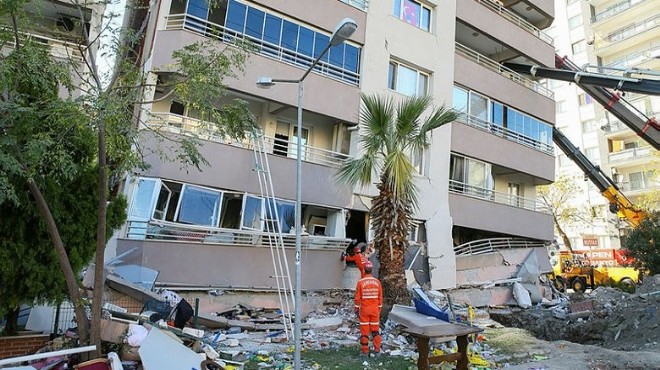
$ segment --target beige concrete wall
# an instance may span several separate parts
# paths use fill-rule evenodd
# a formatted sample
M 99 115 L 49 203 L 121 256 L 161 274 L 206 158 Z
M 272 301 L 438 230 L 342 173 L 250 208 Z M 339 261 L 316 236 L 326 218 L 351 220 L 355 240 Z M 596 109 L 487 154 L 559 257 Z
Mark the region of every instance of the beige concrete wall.
M 555 124 L 555 104 L 554 100 L 541 95 L 507 78 L 457 54 L 455 57 L 455 63 L 454 76 L 456 83 L 467 87 L 501 102 L 509 106 L 525 112 L 551 124 Z
M 548 183 L 554 181 L 555 169 L 555 161 L 553 156 L 475 128 L 457 122 L 452 124 L 451 141 L 452 151 L 474 158 L 482 159 L 490 163 L 509 168 L 539 178 L 538 183 Z
M 508 46 L 522 53 L 541 65 L 554 67 L 554 47 L 510 21 L 494 12 L 485 6 L 476 1 L 471 1 L 457 1 L 456 10 L 456 14 L 457 18 L 480 30 L 482 33 L 499 40 L 505 40 Z M 488 22 L 483 21 L 488 18 Z
M 160 271 L 157 281 L 163 284 L 186 286 L 196 286 L 212 288 L 236 288 L 277 289 L 276 281 L 273 277 L 274 271 L 270 248 L 250 246 L 231 246 L 170 241 L 140 240 L 118 239 L 117 244 L 117 253 L 121 254 L 133 248 L 138 248 L 122 260 L 127 264 L 136 264 Z M 340 250 L 336 249 L 313 250 L 303 250 L 301 263 L 302 273 L 302 289 L 307 290 L 320 290 L 341 287 L 344 270 L 340 257 Z M 294 279 L 294 251 L 291 247 L 286 253 L 292 279 Z
M 549 241 L 554 239 L 552 217 L 548 214 L 502 204 L 458 194 L 449 194 L 449 205 L 454 225 L 524 237 Z
M 387 81 L 389 62 L 392 58 L 426 72 L 430 72 L 430 93 L 434 98 L 434 105 L 439 106 L 446 102 L 450 106 L 453 81 L 453 69 L 455 1 L 445 0 L 437 0 L 430 3 L 435 6 L 431 23 L 432 32 L 427 32 L 408 24 L 392 15 L 392 1 L 370 1 L 367 17 L 367 29 L 362 65 L 369 68 L 362 68 L 362 90 L 366 93 L 375 93 L 392 96 L 396 99 L 403 99 L 402 95 L 388 90 Z M 428 171 L 427 177 L 419 177 L 417 183 L 420 189 L 420 207 L 415 214 L 415 218 L 426 220 L 427 229 L 429 262 L 431 266 L 431 283 L 434 289 L 449 288 L 455 286 L 455 262 L 451 238 L 452 223 L 447 204 L 448 184 L 449 152 L 451 135 L 447 126 L 433 132 L 431 140 L 432 144 L 426 156 Z M 373 189 L 359 189 L 359 193 L 373 193 Z

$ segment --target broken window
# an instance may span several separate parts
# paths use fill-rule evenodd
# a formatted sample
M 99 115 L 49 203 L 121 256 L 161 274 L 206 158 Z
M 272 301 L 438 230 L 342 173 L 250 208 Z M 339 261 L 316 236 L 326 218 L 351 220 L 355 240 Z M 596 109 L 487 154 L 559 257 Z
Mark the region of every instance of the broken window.
M 177 215 L 176 220 L 181 223 L 218 227 L 219 215 L 219 209 L 222 193 L 217 191 L 192 185 L 184 184 Z

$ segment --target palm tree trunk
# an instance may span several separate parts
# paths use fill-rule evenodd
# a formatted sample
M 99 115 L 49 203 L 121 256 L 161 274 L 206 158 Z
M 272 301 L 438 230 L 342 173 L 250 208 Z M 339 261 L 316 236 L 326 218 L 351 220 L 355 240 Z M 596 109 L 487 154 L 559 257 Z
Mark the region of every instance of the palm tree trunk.
M 47 229 L 57 254 L 62 269 L 69 294 L 74 307 L 77 322 L 78 334 L 81 344 L 87 344 L 88 335 L 88 322 L 79 288 L 72 268 L 69 262 L 68 256 L 55 221 L 46 201 L 38 186 L 31 178 L 28 182 L 29 189 L 35 200 L 36 204 L 46 223 Z
M 381 319 L 385 318 L 394 304 L 410 305 L 410 295 L 407 288 L 404 267 L 404 253 L 408 245 L 407 237 L 409 228 L 410 206 L 396 198 L 385 182 L 381 181 L 379 185 L 379 195 L 374 198 L 372 208 L 370 212 L 372 216 L 372 225 L 376 236 L 374 240 L 375 247 L 378 252 L 379 268 L 379 278 L 383 287 L 383 308 L 381 312 Z

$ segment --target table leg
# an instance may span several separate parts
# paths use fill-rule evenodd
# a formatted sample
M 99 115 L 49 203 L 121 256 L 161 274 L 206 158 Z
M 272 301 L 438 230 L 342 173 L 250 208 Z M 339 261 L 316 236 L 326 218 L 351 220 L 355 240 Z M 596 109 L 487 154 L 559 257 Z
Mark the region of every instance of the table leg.
M 429 338 L 423 337 L 417 337 L 417 346 L 419 355 L 417 363 L 417 370 L 429 370 L 429 364 L 428 360 L 429 356 Z
M 456 368 L 458 370 L 468 370 L 468 365 L 469 363 L 467 355 L 468 347 L 467 349 L 468 342 L 467 335 L 463 335 L 461 336 L 457 336 L 456 340 L 457 344 L 457 351 L 461 354 L 457 361 Z

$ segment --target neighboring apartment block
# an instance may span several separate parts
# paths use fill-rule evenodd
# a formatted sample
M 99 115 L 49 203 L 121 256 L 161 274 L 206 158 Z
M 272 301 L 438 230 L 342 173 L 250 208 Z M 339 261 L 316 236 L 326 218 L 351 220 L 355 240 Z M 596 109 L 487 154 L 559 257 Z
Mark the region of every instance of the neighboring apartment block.
M 229 98 L 240 97 L 248 102 L 264 134 L 280 222 L 290 260 L 293 256 L 296 145 L 302 145 L 302 222 L 306 231 L 303 243 L 302 269 L 304 289 L 328 289 L 342 286 L 343 266 L 338 257 L 351 239 L 370 240 L 368 211 L 375 189 L 353 189 L 336 181 L 335 170 L 345 159 L 360 154 L 358 118 L 361 92 L 388 95 L 398 99 L 419 95 L 432 95 L 436 105 L 452 106 L 462 113 L 460 119 L 433 132 L 430 150 L 410 155 L 419 173 L 420 204 L 409 240 L 423 245 L 432 288 L 441 289 L 457 286 L 456 246 L 485 239 L 495 247 L 512 237 L 536 246 L 553 240 L 552 219 L 536 201 L 535 186 L 554 181 L 554 153 L 551 131 L 556 119 L 553 92 L 536 82 L 503 67 L 502 62 L 512 61 L 553 66 L 555 49 L 550 38 L 541 31 L 553 21 L 554 1 L 428 0 L 341 0 L 229 0 L 210 11 L 205 0 L 162 0 L 151 11 L 143 55 L 153 81 L 167 81 L 171 52 L 195 41 L 211 39 L 219 44 L 238 36 L 254 42 L 258 51 L 250 57 L 244 76 L 228 81 Z M 263 222 L 270 218 L 255 170 L 253 142 L 232 142 L 216 135 L 174 96 L 163 98 L 162 90 L 156 88 L 151 97 L 158 102 L 145 107 L 150 126 L 174 135 L 196 134 L 203 140 L 202 152 L 210 164 L 200 171 L 180 169 L 180 165 L 149 157 L 150 169 L 129 177 L 125 185 L 129 200 L 129 221 L 116 240 L 116 254 L 132 251 L 124 260 L 159 271 L 158 283 L 177 287 L 273 288 L 273 264 Z M 326 45 L 338 20 L 350 16 L 358 25 L 357 31 L 343 44 L 333 47 L 304 82 L 303 129 L 299 136 L 296 127 L 297 85 L 282 83 L 265 90 L 254 84 L 260 76 L 297 80 Z M 144 146 L 156 145 L 154 134 L 146 129 L 143 133 Z
M 646 73 L 634 75 L 641 78 L 660 79 L 660 18 L 657 14 L 657 2 L 650 0 L 634 0 L 616 1 L 599 0 L 583 1 L 567 0 L 556 4 L 556 20 L 551 30 L 559 54 L 567 56 L 579 66 L 588 66 L 587 70 L 617 77 L 633 69 Z M 557 126 L 594 164 L 599 165 L 633 203 L 657 210 L 657 199 L 659 187 L 657 173 L 660 167 L 656 150 L 574 84 L 549 80 L 546 85 L 555 91 L 557 104 Z M 558 153 L 557 175 L 572 177 L 580 184 L 581 190 L 574 199 L 574 209 L 586 211 L 589 221 L 565 228 L 575 249 L 616 249 L 620 247 L 620 238 L 629 226 L 609 212 L 608 202 L 590 181 L 582 181 L 584 175 L 564 153 Z M 660 110 L 660 98 L 656 96 L 625 93 L 622 97 L 629 103 L 629 107 L 642 117 L 658 117 Z

